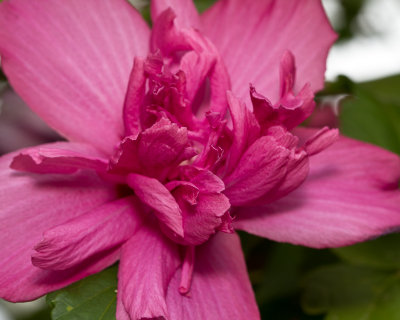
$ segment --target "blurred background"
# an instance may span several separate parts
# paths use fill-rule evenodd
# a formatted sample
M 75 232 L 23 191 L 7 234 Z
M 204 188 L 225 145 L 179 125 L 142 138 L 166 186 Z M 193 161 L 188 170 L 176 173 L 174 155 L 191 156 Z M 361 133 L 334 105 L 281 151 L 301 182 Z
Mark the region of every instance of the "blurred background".
M 378 285 L 400 273 L 400 238 L 396 234 L 370 243 L 337 250 L 317 250 L 272 242 L 241 233 L 250 275 L 261 310 L 263 319 L 284 320 L 308 319 L 351 320 L 363 319 L 380 320 L 400 319 L 400 282 L 391 283 L 397 288 L 386 301 L 384 313 L 371 313 L 363 316 L 362 311 L 377 303 L 376 292 L 387 292 Z M 324 125 L 339 126 L 344 134 L 379 145 L 400 154 L 400 0 L 322 0 L 329 18 L 340 37 L 331 51 L 328 60 L 326 76 L 328 82 L 325 90 L 317 96 L 318 108 L 308 124 L 316 126 Z M 0 73 L 0 155 L 24 147 L 61 139 L 29 110 L 7 84 L 5 76 Z M 0 301 L 0 320 L 50 320 L 50 311 L 43 299 L 31 303 L 15 304 Z M 148 16 L 148 2 L 144 0 L 130 1 L 144 12 L 144 16 Z M 197 0 L 198 9 L 202 11 L 212 4 L 213 0 Z M 346 304 L 362 292 L 361 297 L 350 306 Z

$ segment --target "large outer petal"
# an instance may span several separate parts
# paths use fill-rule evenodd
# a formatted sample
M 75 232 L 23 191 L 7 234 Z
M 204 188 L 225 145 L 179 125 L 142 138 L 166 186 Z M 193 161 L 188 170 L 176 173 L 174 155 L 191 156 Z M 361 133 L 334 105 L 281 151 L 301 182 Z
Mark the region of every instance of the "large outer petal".
M 35 111 L 51 126 L 70 140 L 91 143 L 100 149 L 109 153 L 124 132 L 122 120 L 122 111 L 129 75 L 135 55 L 143 56 L 147 54 L 149 34 L 148 27 L 137 12 L 125 0 L 71 0 L 67 1 L 49 0 L 36 1 L 10 0 L 0 4 L 0 53 L 2 60 L 2 67 L 12 85 L 30 107 Z
M 118 258 L 115 251 L 106 252 L 100 257 L 96 257 L 89 262 L 82 264 L 75 268 L 59 272 L 43 270 L 33 266 L 31 262 L 31 256 L 34 246 L 42 239 L 42 233 L 48 229 L 80 215 L 115 198 L 115 192 L 106 185 L 94 173 L 86 172 L 65 176 L 57 175 L 37 175 L 17 172 L 7 167 L 14 155 L 10 154 L 0 158 L 0 241 L 2 245 L 0 253 L 0 297 L 13 301 L 24 301 L 34 299 L 48 292 L 63 287 L 92 273 L 97 272 L 114 262 Z
M 280 60 L 285 50 L 290 50 L 294 55 L 296 59 L 298 77 L 296 81 L 300 89 L 306 82 L 310 82 L 313 91 L 317 91 L 322 88 L 328 50 L 336 37 L 327 19 L 319 0 L 302 0 L 290 1 L 268 0 L 221 0 L 204 13 L 201 18 L 204 32 L 209 36 L 220 51 L 231 77 L 233 93 L 241 98 L 248 98 L 249 82 L 253 83 L 258 91 L 273 101 L 277 101 L 279 97 L 279 70 Z
M 398 156 L 372 145 L 346 138 L 341 138 L 335 144 L 317 155 L 310 158 L 310 174 L 306 181 L 295 191 L 279 201 L 266 206 L 247 208 L 237 208 L 238 219 L 235 223 L 235 227 L 274 240 L 320 248 L 325 247 L 335 247 L 347 245 L 362 241 L 396 230 L 400 229 L 400 192 L 398 185 L 400 178 L 400 160 Z
M 239 238 L 236 234 L 232 234 L 218 233 L 204 245 L 196 248 L 196 255 L 195 268 L 192 285 L 188 296 L 181 295 L 178 291 L 181 273 L 179 269 L 169 284 L 167 298 L 167 304 L 171 319 L 212 320 L 232 319 L 239 320 L 256 320 L 260 318 L 253 292 L 248 276 Z

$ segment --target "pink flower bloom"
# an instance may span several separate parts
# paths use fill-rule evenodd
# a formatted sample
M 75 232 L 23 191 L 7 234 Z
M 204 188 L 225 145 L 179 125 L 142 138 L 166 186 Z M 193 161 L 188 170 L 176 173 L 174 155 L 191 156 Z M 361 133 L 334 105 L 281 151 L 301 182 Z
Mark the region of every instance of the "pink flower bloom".
M 221 0 L 200 17 L 190 0 L 152 0 L 153 28 L 151 32 L 138 13 L 125 0 L 41 0 L 6 0 L 0 7 L 0 51 L 3 69 L 14 88 L 34 111 L 69 141 L 25 149 L 2 157 L 0 161 L 1 243 L 5 243 L 0 261 L 0 296 L 11 301 L 27 301 L 67 285 L 119 261 L 117 319 L 258 319 L 259 315 L 235 228 L 276 240 L 320 248 L 347 245 L 389 232 L 400 226 L 399 199 L 400 160 L 397 156 L 373 146 L 338 136 L 336 130 L 295 129 L 313 112 L 313 93 L 322 88 L 326 56 L 335 36 L 328 23 L 319 1 L 257 1 Z

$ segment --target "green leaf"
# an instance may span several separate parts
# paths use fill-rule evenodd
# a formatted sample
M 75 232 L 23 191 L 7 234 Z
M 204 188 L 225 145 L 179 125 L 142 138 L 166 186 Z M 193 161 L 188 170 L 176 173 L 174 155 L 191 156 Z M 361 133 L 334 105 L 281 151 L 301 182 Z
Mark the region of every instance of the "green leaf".
M 217 1 L 215 0 L 194 0 L 194 2 L 197 8 L 200 13 L 206 10 L 207 9 Z
M 400 154 L 400 96 L 397 91 L 400 86 L 400 76 L 396 76 L 376 81 L 359 84 L 352 83 L 351 92 L 351 97 L 347 99 L 343 102 L 340 114 L 340 129 L 342 133 L 350 137 L 377 145 Z
M 400 308 L 398 307 L 400 302 L 400 274 L 397 272 L 389 272 L 370 269 L 361 267 L 344 265 L 334 265 L 316 270 L 307 277 L 305 283 L 305 287 L 302 298 L 302 306 L 305 311 L 310 314 L 317 314 L 326 313 L 325 320 L 396 320 L 400 319 Z
M 307 249 L 303 247 L 279 243 L 274 245 L 269 255 L 268 256 L 266 266 L 261 271 L 261 281 L 256 291 L 256 296 L 259 303 L 261 304 L 273 299 L 291 295 L 297 291 L 299 287 L 301 266 L 304 262 L 305 256 Z
M 363 89 L 373 93 L 377 99 L 385 103 L 388 103 L 400 106 L 400 96 L 399 92 L 400 84 L 400 75 L 397 75 L 359 84 Z
M 51 293 L 47 297 L 47 301 L 53 309 L 51 313 L 53 320 L 115 320 L 116 306 L 117 272 L 118 267 L 114 266 L 95 275 L 88 277 L 61 290 Z
M 400 270 L 400 233 L 385 236 L 375 240 L 362 243 L 347 247 L 332 249 L 338 256 L 344 260 L 354 264 L 366 266 L 379 269 L 394 270 Z

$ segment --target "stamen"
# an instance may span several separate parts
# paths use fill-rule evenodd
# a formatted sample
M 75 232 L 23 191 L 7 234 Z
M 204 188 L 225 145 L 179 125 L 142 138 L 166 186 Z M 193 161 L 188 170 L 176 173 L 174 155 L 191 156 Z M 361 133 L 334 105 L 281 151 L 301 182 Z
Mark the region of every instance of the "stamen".
M 192 281 L 194 266 L 195 251 L 194 246 L 187 246 L 186 249 L 185 255 L 182 267 L 182 271 L 180 284 L 179 289 L 180 294 L 185 295 L 189 293 Z

